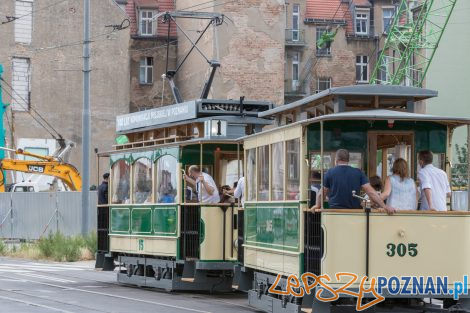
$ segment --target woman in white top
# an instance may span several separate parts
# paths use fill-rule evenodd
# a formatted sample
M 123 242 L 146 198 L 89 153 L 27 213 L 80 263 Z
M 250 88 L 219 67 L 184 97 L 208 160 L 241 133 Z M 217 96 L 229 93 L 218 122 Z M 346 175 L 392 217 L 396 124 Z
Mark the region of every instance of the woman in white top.
M 400 158 L 395 160 L 392 169 L 392 174 L 386 178 L 384 189 L 381 195 L 382 200 L 387 200 L 387 205 L 395 208 L 398 210 L 416 210 L 417 208 L 418 191 L 414 180 L 410 178 L 407 163 L 404 159 Z

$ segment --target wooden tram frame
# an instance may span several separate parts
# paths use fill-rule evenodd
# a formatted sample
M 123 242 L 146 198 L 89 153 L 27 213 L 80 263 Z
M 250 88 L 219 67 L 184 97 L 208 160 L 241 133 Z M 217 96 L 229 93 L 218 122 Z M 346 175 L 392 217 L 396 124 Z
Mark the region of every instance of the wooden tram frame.
M 234 204 L 209 204 L 188 202 L 184 193 L 186 187 L 181 172 L 190 160 L 182 161 L 184 155 L 198 150 L 199 166 L 203 168 L 207 148 L 222 147 L 214 152 L 213 157 L 215 163 L 213 176 L 216 180 L 220 175 L 219 160 L 223 154 L 232 159 L 240 159 L 241 145 L 236 139 L 242 134 L 261 130 L 262 126 L 271 124 L 271 120 L 257 117 L 258 112 L 272 108 L 271 102 L 201 99 L 155 109 L 141 113 L 133 113 L 117 118 L 117 135 L 126 135 L 130 142 L 114 146 L 114 151 L 99 153 L 98 158 L 124 154 L 141 154 L 146 151 L 162 151 L 161 155 L 152 157 L 151 162 L 155 165 L 166 149 L 174 147 L 178 148 L 177 167 L 174 172 L 177 181 L 175 202 L 170 206 L 175 206 L 177 211 L 176 236 L 170 237 L 177 242 L 170 250 L 150 250 L 144 249 L 144 241 L 149 241 L 145 246 L 156 247 L 166 239 L 151 235 L 156 228 L 152 223 L 150 235 L 132 235 L 132 229 L 119 237 L 120 242 L 126 241 L 129 249 L 125 248 L 115 240 L 111 229 L 113 208 L 126 208 L 129 212 L 129 226 L 132 218 L 130 211 L 147 206 L 152 212 L 159 207 L 154 196 L 155 190 L 156 167 L 152 166 L 152 204 L 112 204 L 99 206 L 98 211 L 99 246 L 97 266 L 109 269 L 115 268 L 111 265 L 116 259 L 120 267 L 117 280 L 122 283 L 161 288 L 168 290 L 186 290 L 231 291 L 234 268 L 237 258 L 235 243 L 237 236 L 236 216 L 238 209 Z M 185 252 L 187 239 L 183 239 L 183 232 L 192 237 L 195 231 L 199 239 L 195 241 L 195 255 Z M 129 163 L 130 173 L 129 191 L 131 203 L 133 198 L 133 165 Z M 197 227 L 197 230 L 184 230 L 186 219 L 183 215 L 192 219 L 188 227 Z M 184 112 L 181 116 L 172 116 L 169 112 Z M 128 121 L 136 121 L 137 126 L 128 125 Z M 114 183 L 111 174 L 110 195 Z M 240 178 L 241 170 L 238 164 L 237 173 Z M 196 150 L 192 152 L 184 152 L 192 147 Z M 158 119 L 162 115 L 166 115 L 165 119 Z M 229 144 L 230 150 L 224 150 Z M 214 133 L 214 122 L 217 128 Z
M 449 211 L 437 212 L 401 211 L 391 217 L 373 210 L 369 214 L 363 210 L 337 210 L 324 208 L 314 213 L 308 213 L 308 203 L 306 191 L 300 186 L 300 198 L 298 202 L 299 227 L 297 231 L 300 249 L 291 252 L 278 242 L 278 247 L 262 246 L 265 239 L 273 240 L 265 233 L 258 232 L 271 217 L 269 211 L 280 206 L 274 201 L 260 201 L 255 198 L 245 200 L 245 239 L 254 238 L 257 243 L 244 245 L 244 267 L 254 271 L 253 289 L 248 291 L 249 305 L 266 312 L 300 312 L 302 307 L 309 307 L 315 312 L 330 312 L 331 304 L 318 301 L 312 294 L 301 299 L 291 296 L 278 296 L 270 294 L 268 290 L 279 274 L 283 275 L 277 288 L 285 290 L 288 276 L 292 274 L 299 276 L 305 271 L 313 271 L 315 275 L 328 274 L 332 279 L 330 286 L 336 289 L 344 285 L 345 281 L 335 281 L 334 274 L 338 272 L 352 272 L 360 275 L 402 276 L 419 275 L 448 276 L 450 282 L 460 279 L 470 268 L 465 262 L 457 265 L 451 260 L 466 260 L 470 255 L 470 249 L 460 249 L 455 245 L 445 245 L 453 239 L 453 233 L 442 229 L 446 228 L 465 233 L 470 231 L 470 212 Z M 250 149 L 273 143 L 278 139 L 266 140 L 270 138 L 282 138 L 284 132 L 298 128 L 302 144 L 300 155 L 309 155 L 308 146 L 313 134 L 319 137 L 314 140 L 319 144 L 321 181 L 324 176 L 324 155 L 332 144 L 326 138 L 327 132 L 331 133 L 331 125 L 337 121 L 343 125 L 354 124 L 361 131 L 363 123 L 371 123 L 365 126 L 366 132 L 379 132 L 393 124 L 389 132 L 396 132 L 395 124 L 401 132 L 410 131 L 413 142 L 418 139 L 414 136 L 422 123 L 430 126 L 441 124 L 442 150 L 447 159 L 451 158 L 451 138 L 455 127 L 466 125 L 470 134 L 470 118 L 436 116 L 421 114 L 423 100 L 437 96 L 437 92 L 420 88 L 397 86 L 368 85 L 332 88 L 299 101 L 259 113 L 259 117 L 272 117 L 277 123 L 277 127 L 243 138 L 246 159 Z M 409 240 L 420 244 L 420 253 L 416 261 L 412 258 L 400 260 L 400 265 L 382 252 L 387 242 L 404 242 Z M 307 267 L 307 246 L 316 251 L 315 267 Z M 301 161 L 301 185 L 306 186 L 309 170 L 302 170 L 308 164 Z M 250 189 L 249 174 L 245 161 L 246 195 Z M 462 295 L 459 303 L 470 309 L 470 299 Z M 436 244 L 447 249 L 444 255 L 430 247 Z M 363 165 L 371 172 L 369 158 L 362 158 Z M 416 153 L 412 149 L 411 158 L 413 173 Z M 450 174 L 450 162 L 445 161 L 445 171 Z M 364 153 L 369 153 L 371 149 L 368 138 Z M 396 299 L 396 295 L 384 291 L 387 298 Z M 358 291 L 359 286 L 356 282 L 348 290 Z M 441 225 L 440 230 L 432 232 L 432 225 Z M 316 234 L 310 243 L 306 241 L 310 233 Z M 450 294 L 440 294 L 441 298 L 450 298 Z M 429 265 L 423 260 L 432 260 Z M 298 255 L 303 257 L 294 258 L 290 256 Z M 318 129 L 315 134 L 310 129 Z M 254 221 L 250 216 L 258 216 Z M 260 220 L 259 216 L 268 216 Z M 467 239 L 460 238 L 470 244 Z M 342 237 L 341 233 L 349 234 Z M 470 135 L 467 139 L 470 145 Z

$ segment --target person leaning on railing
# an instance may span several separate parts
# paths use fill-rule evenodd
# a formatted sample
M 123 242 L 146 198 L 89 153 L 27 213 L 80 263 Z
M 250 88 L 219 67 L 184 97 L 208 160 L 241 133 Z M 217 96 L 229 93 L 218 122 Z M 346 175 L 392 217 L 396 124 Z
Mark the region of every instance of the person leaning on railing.
M 394 161 L 392 169 L 392 174 L 386 178 L 384 189 L 381 195 L 382 200 L 387 200 L 387 204 L 400 210 L 416 210 L 417 208 L 418 193 L 415 182 L 409 175 L 408 164 L 403 158 L 399 158 Z
M 220 198 L 217 185 L 213 179 L 210 175 L 201 171 L 197 165 L 191 165 L 188 170 L 189 175 L 184 174 L 183 179 L 190 184 L 195 187 L 198 194 L 199 202 L 206 203 L 220 203 Z
M 349 151 L 345 149 L 339 149 L 336 153 L 335 162 L 336 166 L 327 171 L 324 177 L 322 192 L 318 193 L 316 204 L 309 210 L 313 211 L 320 209 L 322 201 L 321 196 L 328 195 L 329 208 L 342 209 L 354 209 L 361 208 L 360 200 L 352 196 L 354 190 L 356 194 L 360 193 L 361 187 L 366 193 L 370 199 L 389 214 L 393 214 L 395 210 L 392 206 L 386 205 L 374 189 L 370 184 L 368 179 L 364 173 L 359 169 L 349 166 Z

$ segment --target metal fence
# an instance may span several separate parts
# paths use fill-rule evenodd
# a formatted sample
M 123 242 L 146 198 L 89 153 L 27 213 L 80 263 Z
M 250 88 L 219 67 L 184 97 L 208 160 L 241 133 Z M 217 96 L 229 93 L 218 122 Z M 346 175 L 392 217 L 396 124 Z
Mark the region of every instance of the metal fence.
M 81 233 L 82 220 L 81 192 L 29 192 L 21 193 L 18 192 L 14 193 L 0 193 L 0 238 L 25 239 L 38 239 L 42 236 L 59 231 L 68 236 L 77 235 Z M 90 192 L 90 205 L 88 213 L 88 232 L 96 231 L 96 216 L 97 192 Z

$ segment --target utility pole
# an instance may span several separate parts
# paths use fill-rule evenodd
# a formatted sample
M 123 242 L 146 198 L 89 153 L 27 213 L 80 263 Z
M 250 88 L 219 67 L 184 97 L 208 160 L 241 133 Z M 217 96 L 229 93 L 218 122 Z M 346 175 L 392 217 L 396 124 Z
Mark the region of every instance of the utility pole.
M 90 183 L 89 175 L 90 170 L 89 166 L 90 160 L 89 158 L 90 154 L 90 0 L 84 0 L 84 30 L 83 53 L 83 101 L 82 124 L 82 217 L 82 229 L 81 227 L 82 234 L 86 234 L 88 231 L 88 213 L 90 205 L 90 199 L 89 195 Z

